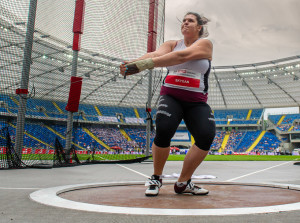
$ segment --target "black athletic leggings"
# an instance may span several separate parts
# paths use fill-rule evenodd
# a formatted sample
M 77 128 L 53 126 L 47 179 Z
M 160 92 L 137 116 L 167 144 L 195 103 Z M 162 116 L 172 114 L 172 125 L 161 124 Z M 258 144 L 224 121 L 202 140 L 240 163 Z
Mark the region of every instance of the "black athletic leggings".
M 170 145 L 171 139 L 174 135 L 182 119 L 184 120 L 187 127 L 193 137 L 194 137 L 196 146 L 203 150 L 208 151 L 214 139 L 216 132 L 216 128 L 213 114 L 211 109 L 209 105 L 204 102 L 186 102 L 178 100 L 168 95 L 162 95 L 159 99 L 159 104 L 158 109 L 156 115 L 156 135 L 154 141 L 155 145 L 162 147 L 169 147 Z

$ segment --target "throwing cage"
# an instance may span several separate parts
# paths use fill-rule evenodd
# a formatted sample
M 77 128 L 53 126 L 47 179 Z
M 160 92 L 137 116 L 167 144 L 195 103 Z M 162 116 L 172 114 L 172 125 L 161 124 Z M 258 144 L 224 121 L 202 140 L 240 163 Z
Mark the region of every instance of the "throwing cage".
M 0 4 L 0 70 L 1 74 L 0 95 L 0 169 L 32 167 L 46 168 L 94 163 L 113 162 L 140 162 L 150 157 L 149 147 L 154 136 L 152 121 L 152 116 L 155 112 L 162 76 L 162 70 L 145 71 L 124 80 L 119 73 L 119 66 L 122 61 L 133 59 L 153 50 L 163 42 L 164 28 L 164 0 L 144 0 L 140 1 L 126 0 L 119 1 L 75 0 L 58 1 L 34 0 L 16 1 L 2 0 Z

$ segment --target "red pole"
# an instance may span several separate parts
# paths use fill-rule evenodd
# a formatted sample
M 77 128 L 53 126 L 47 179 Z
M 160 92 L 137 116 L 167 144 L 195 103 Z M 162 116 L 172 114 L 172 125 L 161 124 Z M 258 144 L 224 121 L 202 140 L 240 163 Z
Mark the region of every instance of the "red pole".
M 83 33 L 83 29 L 85 6 L 85 0 L 76 0 L 75 6 L 75 10 L 73 26 L 73 31 L 74 35 L 73 42 L 73 53 L 71 79 L 71 87 L 72 87 L 72 79 L 76 78 L 77 72 L 78 56 L 80 49 L 80 42 L 81 38 L 80 38 Z M 68 110 L 69 108 L 68 114 L 67 125 L 66 144 L 65 148 L 68 153 L 70 152 L 71 146 L 72 137 L 73 123 L 73 112 L 78 109 L 81 91 L 76 93 L 79 95 L 73 98 L 77 101 L 71 102 L 73 99 L 72 94 L 73 94 L 71 90 L 70 89 L 69 96 L 68 105 L 72 105 L 71 107 L 67 106 Z M 80 89 L 76 89 L 78 87 L 73 86 L 73 87 L 75 87 L 75 92 L 76 91 Z M 82 81 L 81 80 L 79 80 L 81 85 Z
M 73 50 L 79 51 L 80 49 L 81 34 L 83 34 L 84 19 L 85 7 L 85 0 L 76 0 L 75 12 L 73 26 L 73 31 L 74 35 L 73 42 Z
M 156 46 L 157 28 L 157 23 L 158 5 L 158 0 L 149 0 L 149 13 L 148 32 L 148 39 L 147 48 L 147 52 L 152 52 L 156 50 Z
M 71 84 L 69 94 L 69 98 L 68 103 L 66 107 L 66 110 L 72 112 L 77 112 L 78 110 L 79 103 L 81 91 L 82 79 L 81 77 L 76 77 L 77 73 L 77 65 L 78 51 L 80 51 L 81 36 L 83 33 L 84 20 L 85 6 L 85 0 L 76 0 L 74 17 L 73 26 L 73 31 L 74 35 L 73 40 L 73 56 L 74 54 L 73 62 L 74 70 L 72 67 Z
M 147 53 L 152 52 L 156 50 L 157 27 L 158 3 L 159 0 L 149 0 L 149 13 L 148 30 L 148 34 Z M 152 84 L 152 70 L 150 70 L 149 72 L 149 76 L 148 97 L 148 101 L 146 105 L 147 118 L 146 137 L 146 156 L 149 156 L 150 146 L 150 133 L 152 130 L 152 119 L 151 114 Z

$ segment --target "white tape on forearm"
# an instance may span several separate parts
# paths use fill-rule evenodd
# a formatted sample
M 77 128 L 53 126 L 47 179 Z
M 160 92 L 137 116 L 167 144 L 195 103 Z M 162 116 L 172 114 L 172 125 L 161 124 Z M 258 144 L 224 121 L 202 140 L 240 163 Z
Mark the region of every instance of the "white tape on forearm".
M 153 69 L 154 67 L 154 63 L 152 59 L 150 57 L 149 59 L 139 60 L 141 61 L 136 61 L 134 62 L 129 64 L 129 65 L 134 64 L 136 65 L 140 72 L 141 71 L 148 69 Z

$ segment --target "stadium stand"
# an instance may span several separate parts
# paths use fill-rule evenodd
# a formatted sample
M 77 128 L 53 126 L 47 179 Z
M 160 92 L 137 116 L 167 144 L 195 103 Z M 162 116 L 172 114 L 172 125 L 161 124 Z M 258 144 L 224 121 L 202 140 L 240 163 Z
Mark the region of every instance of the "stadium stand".
M 236 151 L 238 143 L 240 142 L 243 137 L 245 133 L 246 132 L 239 131 L 235 131 L 233 130 L 230 134 L 228 142 L 225 148 L 225 152 L 228 151 Z
M 74 116 L 74 120 L 110 123 L 108 122 L 113 122 L 126 123 L 134 125 L 141 124 L 145 124 L 145 120 L 147 116 L 146 112 L 144 108 L 117 107 L 109 106 L 103 106 L 97 105 L 98 112 L 94 105 L 86 104 L 80 104 L 78 113 Z M 144 129 L 140 129 L 133 127 L 129 127 L 123 128 L 131 140 L 129 141 L 121 134 L 119 129 L 115 127 L 106 127 L 100 128 L 91 126 L 90 131 L 100 140 L 109 147 L 118 146 L 125 150 L 132 148 L 145 148 L 146 144 L 146 134 Z M 28 123 L 25 126 L 26 133 L 24 146 L 32 148 L 37 147 L 46 148 L 53 145 L 55 137 L 59 137 L 63 146 L 65 145 L 66 126 L 55 124 L 45 125 Z M 27 116 L 33 117 L 63 119 L 68 118 L 65 109 L 67 103 L 58 101 L 55 102 L 33 98 L 28 100 L 27 107 Z M 214 113 L 217 125 L 228 125 L 227 119 L 229 115 L 232 119 L 229 125 L 257 124 L 257 120 L 261 118 L 263 109 L 257 109 L 249 110 L 245 109 L 243 110 L 215 110 Z M 259 133 L 259 131 L 254 132 L 250 131 L 231 131 L 225 150 L 240 151 L 245 151 L 253 142 Z M 95 148 L 98 150 L 105 150 L 106 148 L 98 142 L 80 127 L 76 127 L 76 141 L 75 143 L 79 150 L 85 150 L 88 148 Z M 7 105 L 7 110 L 2 104 L 0 112 L 8 113 L 8 109 L 12 113 L 17 114 L 17 103 L 9 96 L 1 94 L 1 101 L 5 101 Z M 225 131 L 218 131 L 211 148 L 217 150 L 221 147 L 225 135 Z M 277 146 L 277 141 L 272 137 L 265 136 L 262 140 L 265 148 L 269 144 L 271 149 Z M 296 115 L 287 115 L 283 123 L 292 123 L 293 119 L 300 117 Z M 269 116 L 273 123 L 277 123 L 281 115 L 277 116 Z M 283 131 L 287 131 L 290 126 L 285 124 L 277 127 Z M 15 127 L 10 127 L 11 135 L 15 135 Z M 153 141 L 154 135 L 154 131 L 151 135 L 151 141 Z M 152 109 L 152 115 L 156 113 L 156 109 Z M 184 126 L 184 120 L 180 123 Z M 261 141 L 257 147 L 261 146 Z M 299 127 L 295 127 L 297 130 Z
M 281 141 L 273 134 L 269 132 L 266 132 L 262 139 L 260 141 L 254 149 L 259 152 L 268 152 L 273 151 L 277 148 L 278 148 Z
M 262 131 L 258 130 L 256 131 L 247 131 L 243 137 L 242 138 L 235 151 L 240 152 L 246 152 L 246 151 L 256 139 L 261 132 Z
M 217 132 L 213 142 L 211 146 L 211 150 L 218 150 L 222 147 L 221 146 L 222 143 L 226 132 L 224 131 L 219 131 L 221 132 Z
M 294 126 L 293 130 L 296 131 L 300 131 L 300 125 L 295 125 L 297 126 Z
M 293 121 L 297 119 L 299 119 L 300 121 L 300 114 L 287 114 L 283 120 L 281 124 L 293 124 Z
M 300 114 L 286 114 L 284 115 L 270 115 L 268 118 L 276 127 L 279 130 L 284 132 L 291 131 L 299 131 L 299 126 L 297 125 L 293 126 L 294 121 L 296 120 L 300 120 Z
M 282 116 L 283 115 L 269 115 L 269 117 L 268 117 L 271 122 L 276 125 L 279 121 Z

